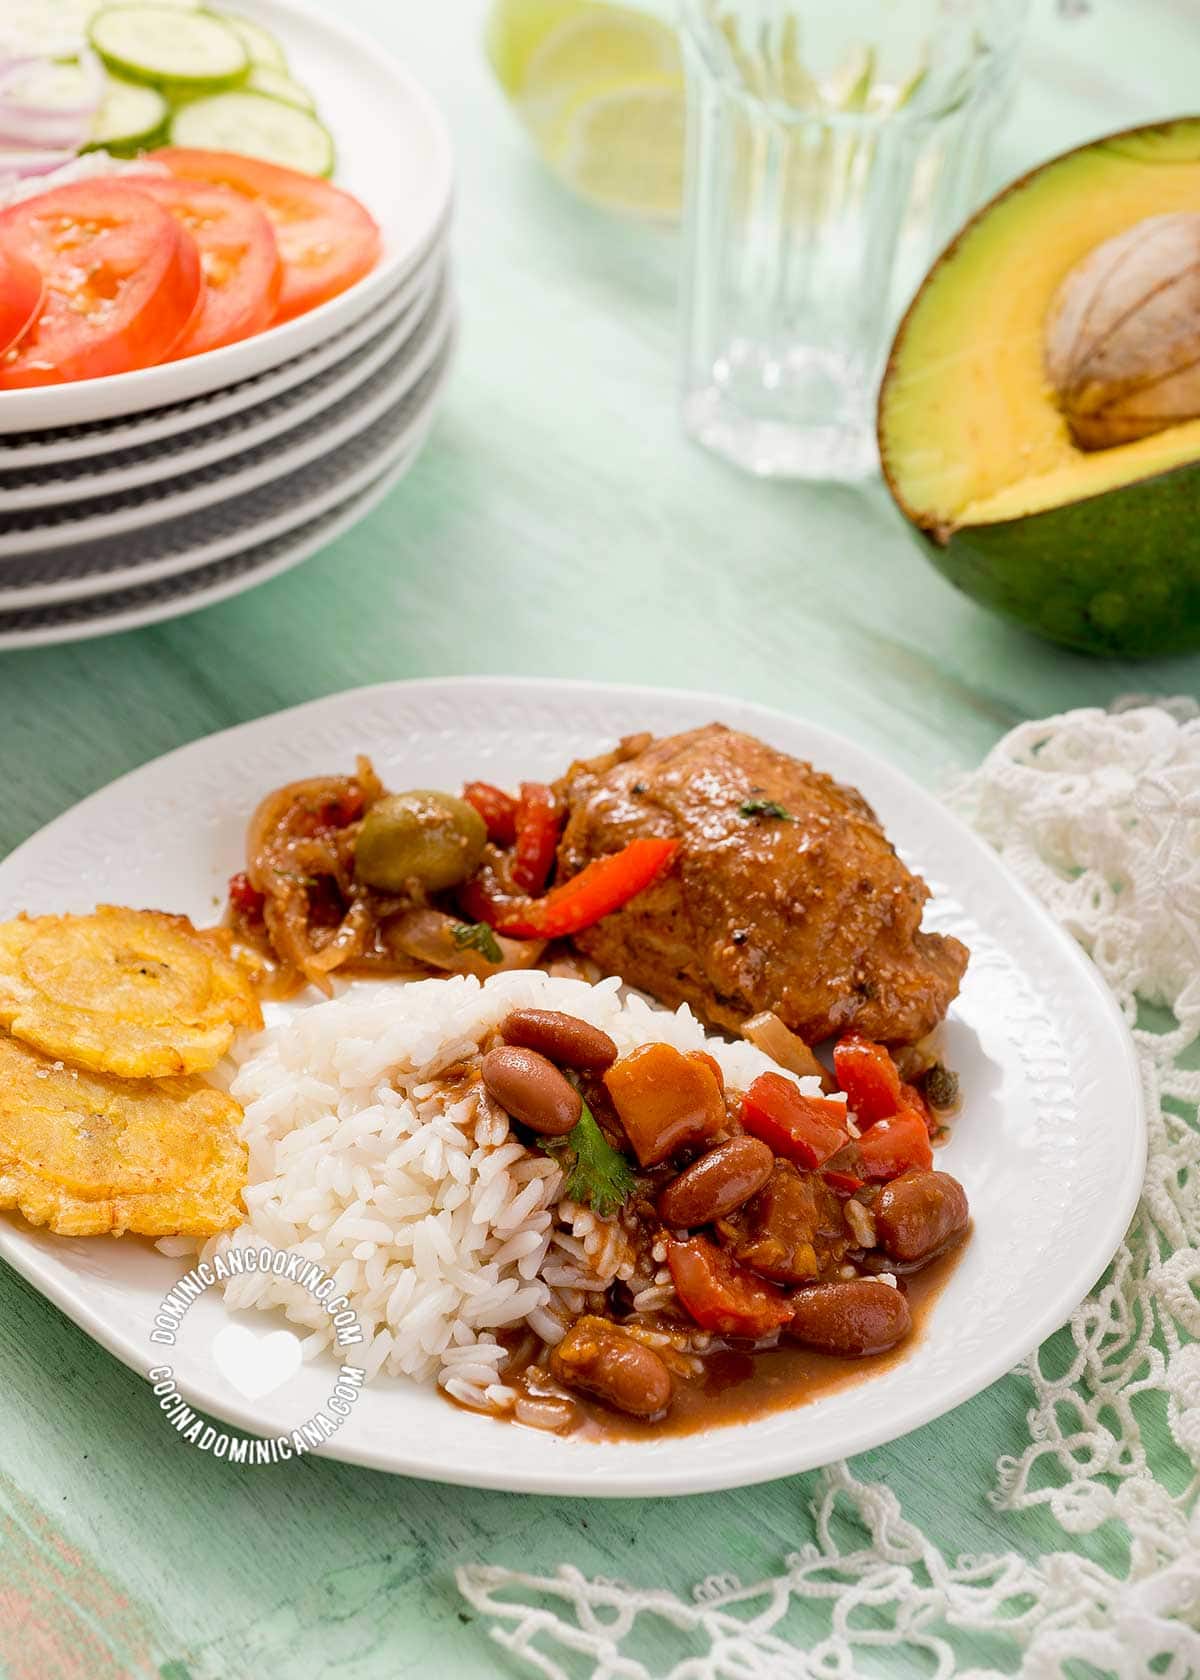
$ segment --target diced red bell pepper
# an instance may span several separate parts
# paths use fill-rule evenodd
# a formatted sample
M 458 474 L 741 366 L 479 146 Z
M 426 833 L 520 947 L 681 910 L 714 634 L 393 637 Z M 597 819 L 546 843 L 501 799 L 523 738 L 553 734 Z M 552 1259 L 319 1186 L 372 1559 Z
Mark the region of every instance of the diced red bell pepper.
M 514 797 L 493 785 L 480 781 L 466 783 L 463 789 L 463 799 L 475 809 L 484 822 L 489 840 L 501 847 L 511 846 L 515 840 L 518 803 Z
M 544 784 L 522 781 L 514 818 L 515 850 L 511 871 L 513 884 L 526 894 L 540 894 L 544 889 L 554 863 L 559 834 L 565 816 L 551 788 Z
M 910 1110 L 919 1114 L 931 1137 L 938 1128 L 938 1124 L 921 1090 L 913 1084 L 904 1083 L 901 1088 L 901 1108 L 899 1112 Z
M 864 1179 L 852 1173 L 838 1169 L 826 1169 L 821 1173 L 825 1181 L 836 1193 L 847 1195 L 853 1194 L 865 1184 Z
M 622 906 L 646 888 L 668 868 L 680 847 L 677 839 L 646 839 L 630 841 L 620 852 L 592 860 L 584 869 L 539 899 L 515 907 L 493 923 L 498 932 L 517 938 L 552 938 L 569 936 L 589 927 Z
M 874 1180 L 890 1180 L 911 1169 L 930 1170 L 933 1164 L 933 1153 L 927 1128 L 921 1115 L 915 1109 L 905 1109 L 895 1115 L 879 1120 L 859 1141 L 859 1153 L 862 1171 L 867 1178 Z
M 680 1303 L 701 1328 L 734 1337 L 757 1339 L 772 1333 L 790 1320 L 793 1309 L 780 1290 L 746 1270 L 720 1248 L 701 1236 L 686 1241 L 669 1243 L 667 1261 Z
M 860 1129 L 865 1129 L 881 1119 L 894 1114 L 903 1106 L 900 1075 L 887 1048 L 858 1034 L 850 1034 L 840 1040 L 834 1050 L 834 1066 L 839 1088 L 845 1092 Z
M 232 907 L 240 914 L 252 919 L 256 918 L 261 914 L 265 901 L 265 895 L 253 886 L 247 872 L 239 872 L 230 878 L 228 890 Z
M 606 1071 L 602 1079 L 641 1166 L 660 1164 L 684 1144 L 700 1144 L 717 1135 L 727 1124 L 723 1092 L 704 1057 L 688 1055 L 665 1043 L 650 1043 L 627 1054 Z
M 745 1130 L 768 1144 L 776 1154 L 808 1170 L 819 1167 L 847 1143 L 849 1135 L 845 1125 L 846 1105 L 840 1102 L 806 1096 L 789 1080 L 780 1074 L 769 1072 L 759 1076 L 744 1095 L 740 1118 Z

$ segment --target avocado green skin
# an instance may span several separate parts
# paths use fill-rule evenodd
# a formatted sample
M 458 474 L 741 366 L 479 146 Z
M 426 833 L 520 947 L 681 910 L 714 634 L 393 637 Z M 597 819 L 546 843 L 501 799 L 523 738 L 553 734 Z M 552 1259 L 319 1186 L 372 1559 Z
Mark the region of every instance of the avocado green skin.
M 961 591 L 1050 641 L 1093 655 L 1140 658 L 1200 649 L 1200 461 L 1085 499 L 1007 521 L 959 528 L 944 545 L 920 531 L 923 549 L 940 572 Z

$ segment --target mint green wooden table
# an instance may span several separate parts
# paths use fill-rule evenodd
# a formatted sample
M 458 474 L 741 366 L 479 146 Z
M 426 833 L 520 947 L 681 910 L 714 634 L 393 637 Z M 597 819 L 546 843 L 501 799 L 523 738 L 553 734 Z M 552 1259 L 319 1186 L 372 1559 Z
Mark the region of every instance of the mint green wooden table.
M 456 241 L 465 332 L 447 408 L 415 473 L 358 528 L 292 575 L 178 623 L 63 649 L 0 656 L 4 779 L 0 843 L 9 846 L 127 768 L 216 729 L 337 689 L 388 678 L 467 672 L 550 674 L 720 689 L 795 710 L 864 740 L 931 786 L 975 761 L 1017 720 L 1138 691 L 1197 692 L 1200 659 L 1133 665 L 1095 664 L 1024 638 L 957 597 L 923 562 L 882 493 L 744 481 L 684 443 L 673 416 L 672 236 L 608 221 L 573 202 L 540 172 L 483 69 L 478 0 L 433 8 L 343 0 L 340 9 L 409 61 L 442 101 L 457 136 L 461 175 Z M 480 1558 L 544 1572 L 559 1564 L 679 1589 L 720 1568 L 756 1579 L 805 1538 L 807 1477 L 694 1500 L 590 1505 L 424 1485 L 318 1460 L 246 1472 L 185 1448 L 161 1428 L 149 1390 L 8 1271 L 0 1268 L 0 1674 L 7 1680 L 305 1680 L 327 1673 L 349 1680 L 513 1673 L 455 1594 L 453 1565 Z M 1063 25 L 1041 0 L 1027 75 L 997 163 L 997 180 L 1097 132 L 1195 108 L 1195 12 L 1191 0 L 1097 1 L 1093 16 Z M 1000 1517 L 985 1502 L 996 1457 L 1023 1439 L 1023 1400 L 1013 1384 L 857 1464 L 861 1474 L 888 1481 L 917 1523 L 956 1552 L 1062 1545 L 1048 1519 Z

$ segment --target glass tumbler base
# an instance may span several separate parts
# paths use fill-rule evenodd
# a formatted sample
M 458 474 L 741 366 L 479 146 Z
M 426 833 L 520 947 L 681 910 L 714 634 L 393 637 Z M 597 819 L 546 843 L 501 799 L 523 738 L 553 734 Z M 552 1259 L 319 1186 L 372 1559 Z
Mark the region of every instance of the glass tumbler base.
M 873 425 L 873 406 L 865 393 L 861 368 L 833 349 L 794 346 L 784 356 L 768 356 L 736 343 L 716 363 L 710 383 L 695 386 L 685 394 L 681 411 L 685 430 L 706 447 L 755 475 L 820 480 L 858 481 L 874 472 L 879 465 Z

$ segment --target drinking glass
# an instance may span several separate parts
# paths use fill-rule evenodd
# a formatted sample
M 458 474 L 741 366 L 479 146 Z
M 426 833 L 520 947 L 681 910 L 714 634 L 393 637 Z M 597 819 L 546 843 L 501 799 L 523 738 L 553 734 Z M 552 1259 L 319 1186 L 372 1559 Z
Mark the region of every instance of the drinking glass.
M 856 480 L 877 466 L 873 420 L 875 395 L 890 334 L 933 256 L 978 200 L 990 141 L 1010 97 L 1028 0 L 795 0 L 682 0 L 682 30 L 688 82 L 688 127 L 684 222 L 682 415 L 685 427 L 699 441 L 755 474 Z

